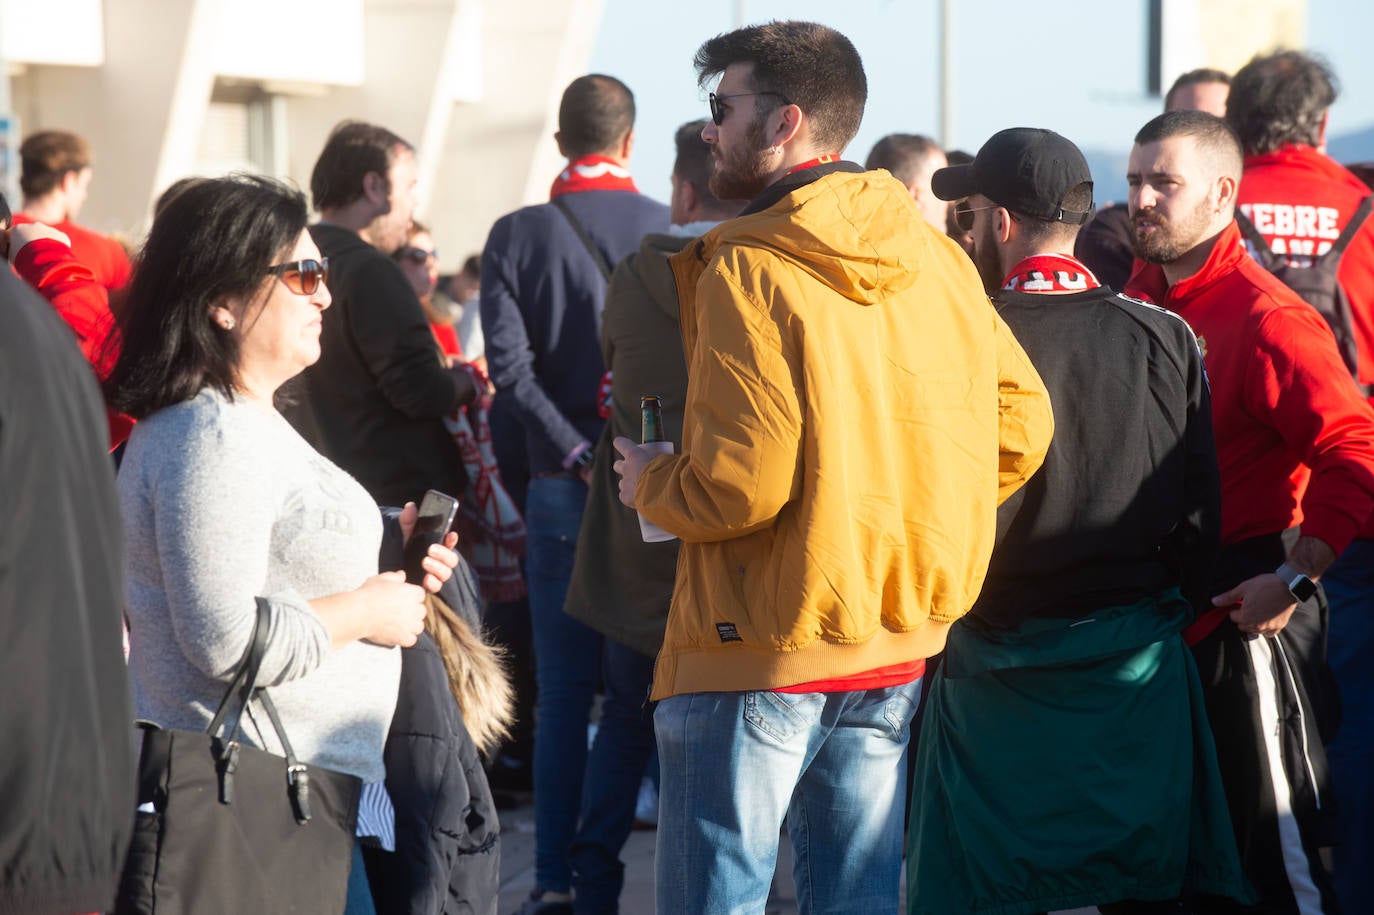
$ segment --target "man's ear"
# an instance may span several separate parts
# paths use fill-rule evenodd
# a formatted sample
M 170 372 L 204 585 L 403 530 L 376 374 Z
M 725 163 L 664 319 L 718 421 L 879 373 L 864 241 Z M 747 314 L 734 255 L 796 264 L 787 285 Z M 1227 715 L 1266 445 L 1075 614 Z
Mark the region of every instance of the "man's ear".
M 774 129 L 771 146 L 782 147 L 795 138 L 801 130 L 806 116 L 796 104 L 789 104 L 779 109 L 780 119 L 778 126 Z
M 557 146 L 560 155 L 566 158 L 570 158 L 565 150 L 560 131 L 555 131 L 553 137 Z
M 70 195 L 76 192 L 78 188 L 81 172 L 80 170 L 69 170 L 63 174 L 59 185 L 62 195 Z
M 993 220 L 994 236 L 999 243 L 1005 245 L 1009 240 L 1014 230 L 1014 224 L 1007 209 L 1002 207 L 998 207 L 990 212 Z
M 628 162 L 632 153 L 635 137 L 633 129 L 629 129 L 621 141 L 618 158 L 624 161 Z
M 373 204 L 386 208 L 390 189 L 386 176 L 374 171 L 365 173 L 363 180 L 363 195 Z
M 694 185 L 689 181 L 678 181 L 678 192 L 680 197 L 682 212 L 690 215 L 689 221 L 695 221 L 695 217 L 699 214 L 700 196 Z
M 1238 181 L 1231 176 L 1223 175 L 1217 178 L 1214 190 L 1217 196 L 1216 212 L 1218 216 L 1229 209 L 1234 209 L 1236 203 L 1238 190 Z

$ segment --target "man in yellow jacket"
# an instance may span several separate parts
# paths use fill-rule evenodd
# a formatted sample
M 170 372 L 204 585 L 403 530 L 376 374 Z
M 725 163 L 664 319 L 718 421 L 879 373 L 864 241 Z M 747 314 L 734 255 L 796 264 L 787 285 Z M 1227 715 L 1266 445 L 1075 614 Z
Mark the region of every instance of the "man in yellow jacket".
M 695 60 L 702 85 L 720 74 L 704 136 L 716 157 L 711 189 L 720 199 L 751 199 L 742 216 L 718 226 L 673 258 L 689 372 L 681 455 L 655 457 L 620 437 L 621 500 L 683 541 L 665 641 L 657 662 L 653 691 L 662 776 L 656 895 L 660 914 L 758 912 L 764 908 L 784 816 L 792 836 L 801 911 L 895 913 L 898 904 L 906 744 L 926 658 L 940 650 L 950 624 L 969 609 L 980 589 L 994 537 L 996 507 L 1040 467 L 1053 432 L 1049 396 L 1029 360 L 988 302 L 974 266 L 956 245 L 924 222 L 906 189 L 885 171 L 866 172 L 839 157 L 860 126 L 867 88 L 860 56 L 842 34 L 813 23 L 775 22 L 720 35 L 699 48 Z

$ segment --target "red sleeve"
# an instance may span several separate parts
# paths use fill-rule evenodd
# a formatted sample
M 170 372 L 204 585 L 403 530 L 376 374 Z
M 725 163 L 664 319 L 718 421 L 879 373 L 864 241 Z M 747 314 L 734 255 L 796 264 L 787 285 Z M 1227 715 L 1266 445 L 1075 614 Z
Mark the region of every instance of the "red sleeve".
M 451 324 L 435 322 L 430 322 L 431 330 L 440 348 L 445 355 L 457 357 L 461 359 L 463 355 L 459 339 L 455 328 Z
M 54 239 L 38 239 L 24 246 L 17 255 L 14 265 L 15 271 L 49 301 L 74 332 L 83 353 L 102 379 L 107 376 L 117 357 L 117 340 L 111 340 L 115 335 L 115 322 L 110 310 L 107 290 L 99 284 L 91 270 L 75 258 L 69 247 Z
M 1349 544 L 1374 510 L 1374 412 L 1359 393 L 1339 355 L 1330 330 L 1313 309 L 1282 306 L 1269 312 L 1261 321 L 1247 390 L 1247 410 L 1267 418 L 1294 454 L 1311 469 L 1311 477 L 1302 500 L 1302 533 L 1322 540 L 1339 553 Z

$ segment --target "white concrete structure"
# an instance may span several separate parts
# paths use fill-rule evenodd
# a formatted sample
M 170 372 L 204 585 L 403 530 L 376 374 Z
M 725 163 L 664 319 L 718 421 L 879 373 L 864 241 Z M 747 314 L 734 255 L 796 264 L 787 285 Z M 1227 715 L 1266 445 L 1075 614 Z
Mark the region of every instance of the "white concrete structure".
M 368 120 L 390 128 L 416 145 L 421 167 L 421 219 L 432 225 L 446 271 L 480 248 L 492 221 L 522 203 L 542 200 L 561 161 L 552 140 L 558 98 L 565 83 L 585 71 L 602 14 L 602 0 L 25 0 L 0 0 L 0 55 L 8 64 L 10 108 L 25 133 L 44 128 L 70 129 L 91 141 L 96 155 L 95 180 L 81 222 L 138 240 L 159 192 L 180 176 L 248 169 L 291 179 L 306 189 L 315 158 L 333 124 L 345 118 Z

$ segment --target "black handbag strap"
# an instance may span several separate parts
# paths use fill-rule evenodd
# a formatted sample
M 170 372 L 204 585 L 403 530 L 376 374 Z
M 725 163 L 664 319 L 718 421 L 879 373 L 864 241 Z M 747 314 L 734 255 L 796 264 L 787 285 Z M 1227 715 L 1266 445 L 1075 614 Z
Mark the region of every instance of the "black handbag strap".
M 229 740 L 236 740 L 241 720 L 254 691 L 261 662 L 266 650 L 270 620 L 270 606 L 265 598 L 257 597 L 254 628 L 244 655 L 240 661 L 234 678 L 231 682 L 206 732 L 212 736 L 216 736 L 225 720 L 235 695 L 239 695 L 240 703 L 237 715 L 231 721 Z
M 605 256 L 580 221 L 576 217 L 564 199 L 556 196 L 551 202 L 563 214 L 582 242 L 598 268 L 604 279 L 609 283 L 612 275 L 612 269 Z
M 270 622 L 270 604 L 260 595 L 256 600 L 256 614 L 253 632 L 243 659 L 207 731 L 214 738 L 225 723 L 229 725 L 229 733 L 218 752 L 217 769 L 219 774 L 221 803 L 231 803 L 233 796 L 233 780 L 238 754 L 237 739 L 243 715 L 247 712 L 250 702 L 256 699 L 266 712 L 285 756 L 288 791 L 297 823 L 303 824 L 311 820 L 309 770 L 296 757 L 276 709 L 265 687 L 257 687 L 257 678 L 267 645 Z M 240 700 L 237 712 L 229 722 L 227 715 L 236 693 Z

